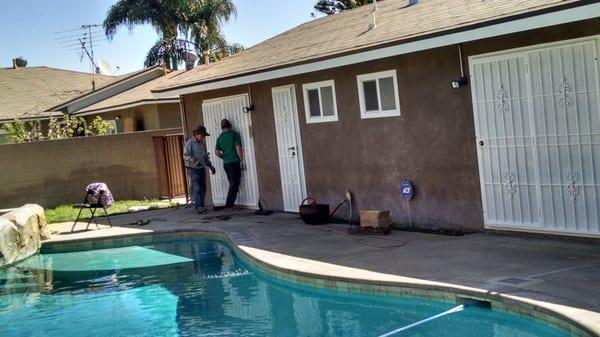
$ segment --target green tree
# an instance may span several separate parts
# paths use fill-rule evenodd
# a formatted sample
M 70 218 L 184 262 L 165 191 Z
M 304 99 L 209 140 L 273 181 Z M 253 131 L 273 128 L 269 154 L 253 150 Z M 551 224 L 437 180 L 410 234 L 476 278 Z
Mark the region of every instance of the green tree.
M 112 124 L 105 120 L 101 117 L 100 116 L 96 116 L 88 125 L 87 132 L 90 135 L 95 135 L 99 136 L 109 134 L 111 130 L 112 132 L 113 127 Z
M 177 61 L 184 59 L 186 53 L 188 49 L 187 45 L 188 45 L 187 41 L 174 38 L 168 38 L 166 39 L 161 39 L 153 46 L 151 48 L 148 53 L 144 62 L 144 67 L 149 67 L 155 65 L 164 64 L 162 60 L 175 58 Z
M 228 20 L 231 16 L 236 14 L 235 7 L 232 0 L 118 0 L 109 10 L 103 24 L 106 36 L 110 39 L 114 37 L 119 26 L 126 25 L 131 31 L 135 25 L 151 24 L 160 35 L 158 43 L 150 51 L 145 62 L 148 67 L 150 61 L 156 65 L 159 61 L 171 69 L 177 69 L 178 62 L 182 60 L 182 54 L 178 37 L 181 32 L 187 40 L 189 35 L 195 45 L 202 46 L 202 44 L 215 44 L 218 39 L 224 40 L 221 30 L 221 23 Z
M 195 47 L 196 53 L 200 56 L 204 53 L 209 53 L 212 61 L 217 61 L 225 56 L 232 55 L 244 49 L 238 44 L 229 45 L 221 31 L 222 24 L 228 21 L 232 17 L 238 15 L 235 6 L 231 0 L 201 0 L 199 1 L 186 1 L 187 6 L 184 12 L 184 21 L 181 27 L 181 31 L 186 38 Z
M 373 3 L 373 0 L 319 0 L 314 7 L 315 10 L 324 14 L 329 15 L 335 14 L 343 11 L 348 10 L 362 6 L 368 4 Z
M 17 118 L 11 123 L 2 124 L 2 129 L 6 131 L 8 140 L 14 143 L 21 143 L 38 141 L 43 140 L 53 140 L 80 137 L 88 135 L 107 135 L 112 129 L 112 125 L 108 122 L 97 116 L 92 120 L 86 130 L 85 121 L 82 117 L 74 117 L 66 114 L 59 118 L 51 117 L 48 124 L 48 129 L 46 135 L 43 134 L 40 120 L 28 121 L 23 121 Z
M 228 45 L 224 45 L 218 46 L 210 51 L 210 62 L 216 62 L 224 58 L 238 53 L 246 49 L 243 45 L 236 43 Z
M 51 118 L 48 125 L 48 132 L 46 138 L 51 140 L 60 139 L 70 138 L 82 136 L 86 134 L 85 126 L 85 122 L 83 118 L 79 117 L 73 117 L 67 114 L 65 114 L 59 119 L 52 117 Z
M 11 123 L 2 124 L 2 128 L 7 132 L 9 140 L 14 143 L 22 143 L 43 140 L 44 138 L 41 129 L 41 123 L 39 120 L 29 121 L 23 121 L 17 118 Z
M 136 25 L 151 24 L 160 35 L 161 39 L 170 39 L 177 38 L 178 31 L 178 27 L 181 22 L 181 5 L 183 1 L 177 0 L 120 0 L 111 6 L 103 23 L 105 34 L 111 40 L 116 33 L 119 26 L 126 25 L 131 32 Z M 165 54 L 163 60 L 167 67 L 177 69 L 177 59 L 176 55 Z

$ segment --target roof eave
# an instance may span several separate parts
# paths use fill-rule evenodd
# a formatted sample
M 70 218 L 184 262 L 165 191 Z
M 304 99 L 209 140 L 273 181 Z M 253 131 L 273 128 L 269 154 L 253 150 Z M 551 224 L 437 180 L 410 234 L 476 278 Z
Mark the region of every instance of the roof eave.
M 116 111 L 136 107 L 144 105 L 161 104 L 175 103 L 179 103 L 179 97 L 174 97 L 176 98 L 170 97 L 172 98 L 152 99 L 147 99 L 126 103 L 92 110 L 80 111 L 73 113 L 74 116 L 84 116 Z

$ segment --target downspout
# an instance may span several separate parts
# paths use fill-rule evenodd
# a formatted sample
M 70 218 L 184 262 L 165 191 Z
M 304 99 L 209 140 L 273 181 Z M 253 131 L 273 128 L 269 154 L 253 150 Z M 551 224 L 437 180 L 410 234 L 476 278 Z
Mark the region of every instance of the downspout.
M 458 50 L 460 63 L 461 77 L 462 78 L 466 77 L 465 76 L 464 65 L 463 59 L 463 55 L 462 44 L 458 44 Z
M 186 141 L 189 133 L 188 132 L 188 128 L 186 115 L 184 95 L 180 95 L 179 98 L 180 109 L 182 128 L 184 145 Z M 190 191 L 191 187 L 190 186 L 190 182 L 187 174 L 184 174 L 185 179 L 186 183 L 186 206 L 191 200 L 190 195 L 191 195 Z M 185 164 L 183 164 L 182 167 L 185 167 Z M 182 160 L 183 162 L 183 158 L 182 156 Z
M 188 137 L 189 133 L 188 132 L 188 128 L 186 114 L 184 97 L 185 96 L 181 95 L 179 97 L 180 111 L 182 127 L 182 130 L 184 137 Z

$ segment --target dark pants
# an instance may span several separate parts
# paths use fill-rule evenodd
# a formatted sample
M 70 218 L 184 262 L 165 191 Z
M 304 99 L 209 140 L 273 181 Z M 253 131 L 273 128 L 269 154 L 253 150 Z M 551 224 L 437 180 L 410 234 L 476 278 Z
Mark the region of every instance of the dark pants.
M 224 164 L 224 168 L 229 182 L 229 188 L 226 203 L 226 207 L 232 207 L 235 203 L 239 189 L 241 177 L 241 163 L 227 163 L 229 164 Z
M 197 210 L 202 209 L 204 206 L 205 201 L 206 183 L 206 172 L 205 168 L 199 169 L 188 168 L 187 170 L 191 181 L 192 189 L 191 194 L 191 198 L 194 203 Z

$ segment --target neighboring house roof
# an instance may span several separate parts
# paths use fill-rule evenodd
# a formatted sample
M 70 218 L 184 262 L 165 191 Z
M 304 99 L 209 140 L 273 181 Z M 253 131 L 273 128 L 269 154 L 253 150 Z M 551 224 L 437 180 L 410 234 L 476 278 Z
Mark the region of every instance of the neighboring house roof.
M 369 25 L 372 20 L 373 5 L 368 5 L 308 22 L 256 45 L 242 52 L 215 63 L 198 67 L 175 78 L 168 84 L 154 91 L 160 92 L 254 74 L 320 60 L 324 60 L 386 46 L 396 45 L 480 27 L 577 6 L 593 3 L 598 1 L 574 0 L 420 0 L 410 7 L 407 0 L 379 0 L 376 15 L 376 29 L 369 29 Z M 330 68 L 339 65 L 331 61 Z M 495 35 L 502 35 L 502 30 Z
M 81 94 L 48 109 L 48 111 L 60 111 L 70 114 L 107 99 L 126 91 L 163 76 L 166 74 L 166 70 L 162 66 L 158 65 L 123 75 L 116 80 L 98 90 Z
M 44 67 L 21 67 L 19 68 L 0 68 L 0 121 L 8 121 L 17 118 L 24 119 L 46 117 L 50 115 L 46 110 L 51 107 L 74 97 L 92 91 L 92 75 L 87 73 Z M 118 77 L 110 76 L 94 75 L 97 90 L 118 79 Z
M 99 113 L 132 107 L 146 104 L 175 103 L 179 103 L 179 97 L 176 95 L 164 98 L 157 98 L 152 90 L 166 84 L 170 79 L 183 73 L 183 71 L 173 71 L 163 76 L 159 77 L 108 98 L 74 112 L 75 115 L 83 115 Z

